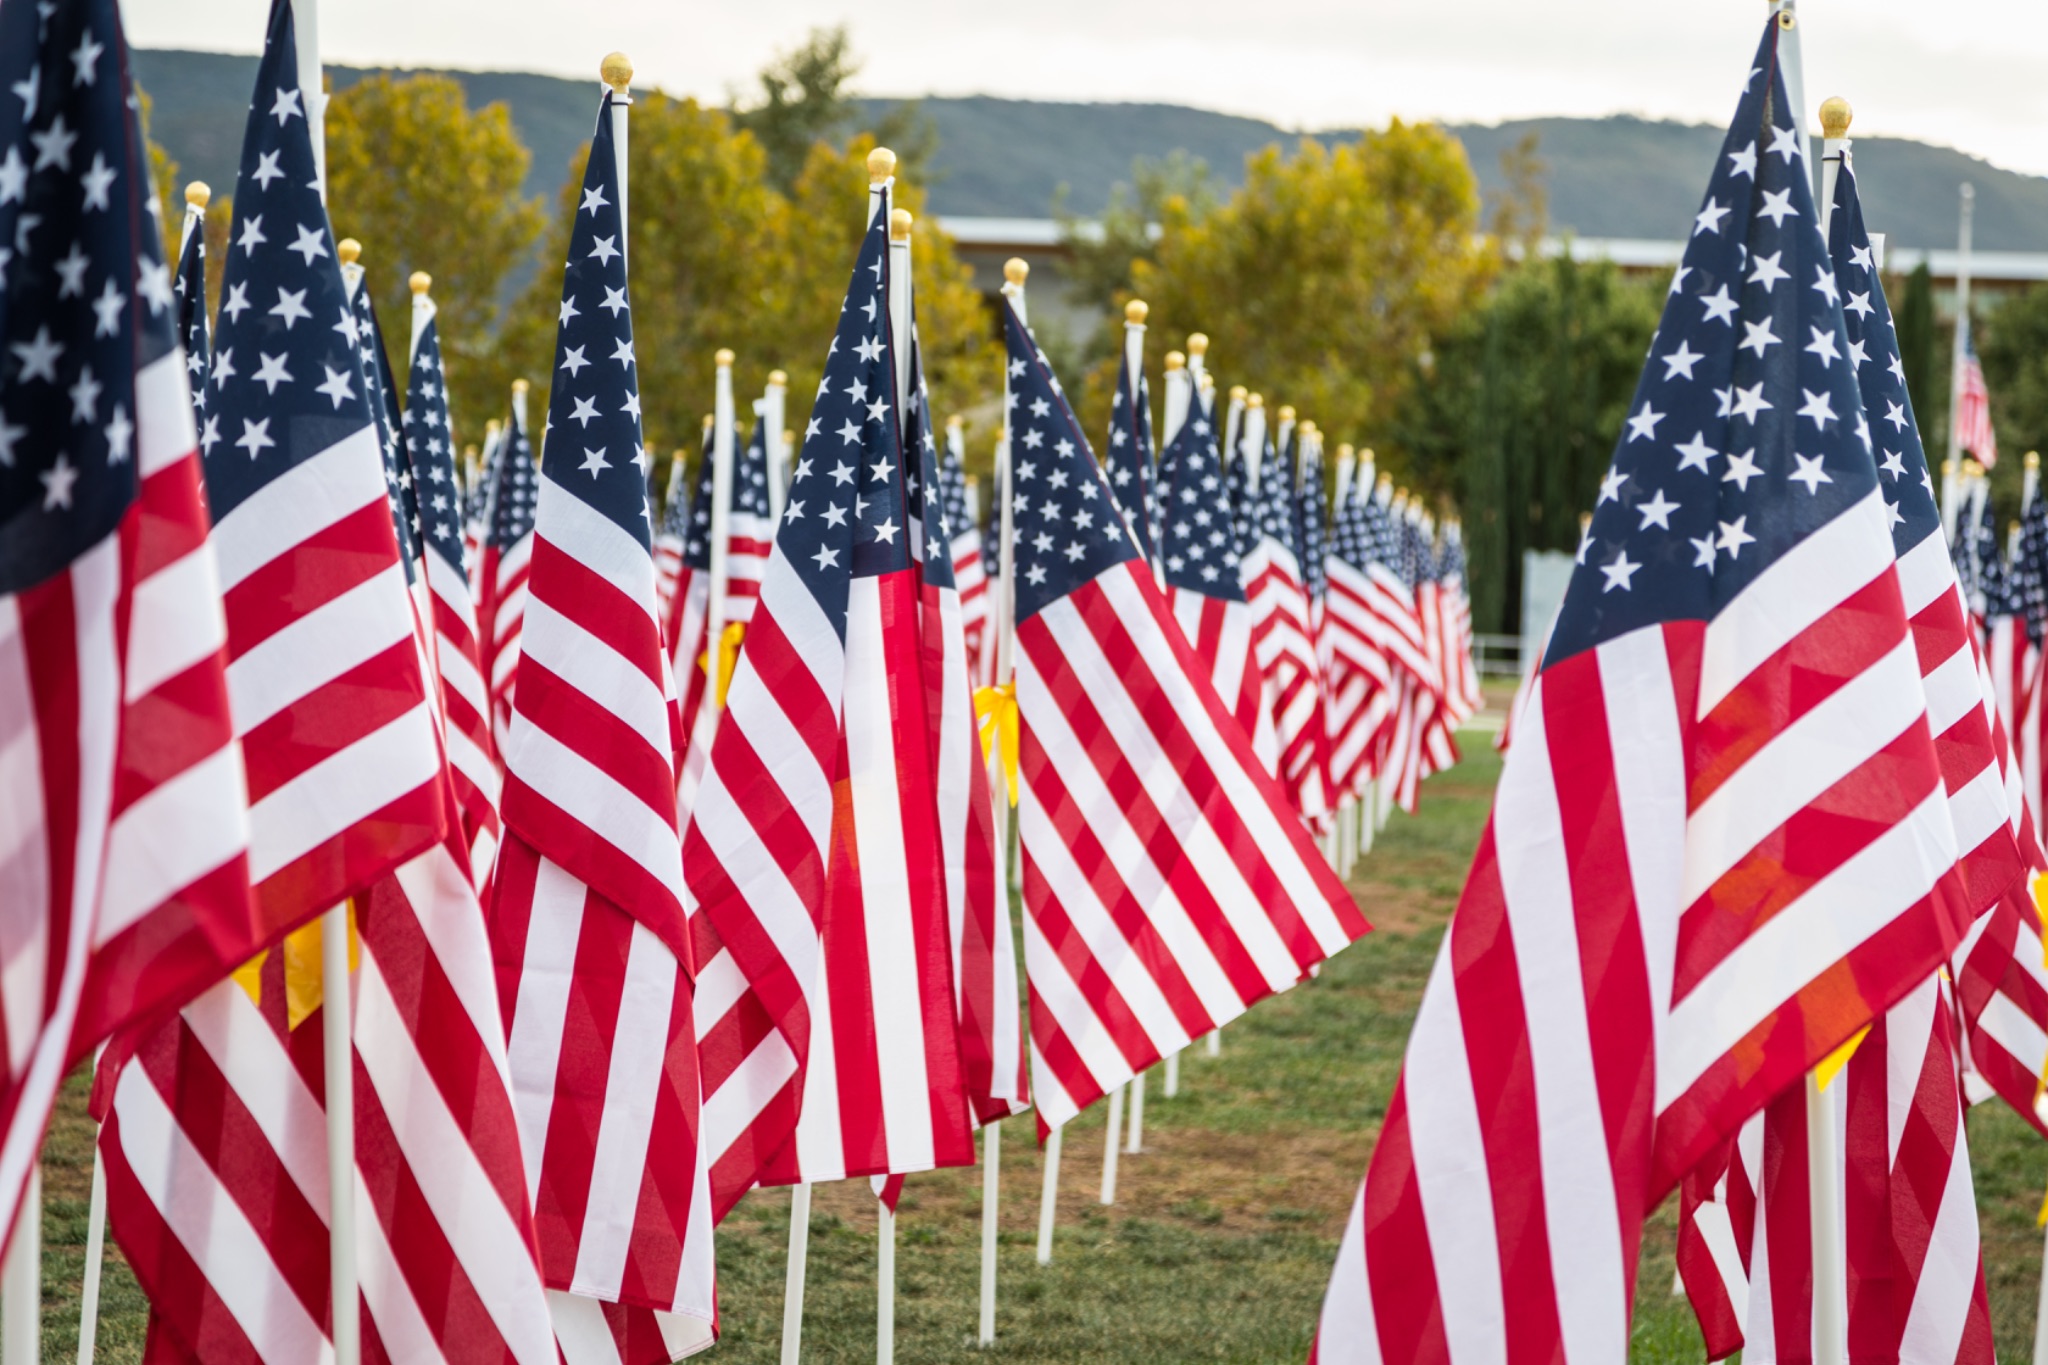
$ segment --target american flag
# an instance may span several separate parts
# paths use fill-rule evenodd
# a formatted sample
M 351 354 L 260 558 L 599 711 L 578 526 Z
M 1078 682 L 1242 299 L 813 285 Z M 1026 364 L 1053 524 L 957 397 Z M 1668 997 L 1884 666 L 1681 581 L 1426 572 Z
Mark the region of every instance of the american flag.
M 1419 499 L 1410 504 L 1407 531 L 1408 575 L 1416 590 L 1417 613 L 1423 629 L 1425 655 L 1431 669 L 1418 696 L 1421 718 L 1418 731 L 1422 761 L 1415 773 L 1419 777 L 1446 770 L 1456 763 L 1459 755 L 1451 732 L 1453 710 L 1448 694 L 1449 650 L 1442 601 L 1442 570 L 1437 550 L 1434 519 L 1422 509 Z
M 463 499 L 456 476 L 454 444 L 436 310 L 426 288 L 430 281 L 416 274 L 403 436 L 414 489 L 425 581 L 428 589 L 448 766 L 472 869 L 481 888 L 494 862 L 500 827 L 497 809 L 501 782 L 491 731 L 489 691 L 484 679 L 476 608 L 471 593 L 463 533 Z
M 1624 1356 L 1643 1218 L 1684 1176 L 1832 1050 L 1934 974 L 1971 916 L 1952 871 L 1957 852 L 1886 508 L 1844 330 L 1841 286 L 1821 238 L 1773 20 L 1768 24 L 1669 296 L 1539 677 L 1508 753 L 1491 820 L 1416 1019 L 1405 1064 L 1339 1252 L 1318 1334 L 1320 1361 Z
M 208 398 L 211 351 L 206 283 L 205 210 L 198 202 L 188 202 L 174 284 L 177 301 L 177 333 L 185 351 L 185 361 L 197 424 L 209 446 L 219 440 L 217 421 L 209 427 L 206 408 Z
M 1843 1359 L 1992 1363 L 1994 1357 L 1958 1071 L 1953 997 L 1945 978 L 1931 978 L 1878 1020 L 1821 1099 L 1834 1110 L 1836 1199 L 1843 1216 L 1833 1233 L 1846 1275 L 1834 1320 L 1847 1328 L 1834 1350 Z M 1807 1097 L 1802 1086 L 1782 1095 L 1744 1125 L 1718 1178 L 1710 1168 L 1685 1178 L 1677 1260 L 1712 1360 L 1745 1348 L 1747 1359 L 1804 1360 L 1820 1354 L 1814 1311 L 1814 1256 Z
M 356 327 L 356 339 L 378 441 L 395 532 L 405 570 L 422 622 L 421 643 L 426 644 L 424 586 L 419 581 L 419 518 L 413 478 L 401 432 L 401 420 L 395 386 L 364 266 L 345 259 L 342 270 Z M 343 251 L 346 256 L 353 242 L 343 242 Z
M 732 474 L 732 502 L 727 518 L 726 593 L 723 621 L 744 626 L 749 620 L 759 595 L 761 580 L 773 541 L 774 527 L 769 507 L 766 421 L 758 417 L 746 444 L 736 457 Z
M 1443 527 L 1438 565 L 1438 604 L 1444 648 L 1445 678 L 1444 699 L 1453 723 L 1461 724 L 1478 710 L 1483 700 L 1473 647 L 1470 602 L 1466 590 L 1467 559 L 1459 521 L 1451 520 Z
M 2013 596 L 2025 627 L 2024 651 L 2021 666 L 2024 670 L 2014 729 L 2009 733 L 2021 771 L 2023 793 L 2029 815 L 2037 832 L 2042 828 L 2044 716 L 2048 716 L 2048 701 L 2042 679 L 2044 631 L 2048 631 L 2048 505 L 2036 487 L 2025 501 L 2018 540 L 2011 566 Z M 2035 481 L 2035 472 L 2029 472 L 2029 484 Z
M 1269 773 L 1277 759 L 1277 745 L 1262 679 L 1253 656 L 1251 611 L 1240 574 L 1241 561 L 1229 488 L 1221 464 L 1211 409 L 1197 390 L 1191 397 L 1188 417 L 1162 453 L 1158 471 L 1161 507 L 1157 572 L 1170 611 L 1197 657 L 1209 661 L 1211 681 Z
M 0 1228 L 9 1230 L 64 1069 L 118 1027 L 174 1009 L 224 973 L 253 940 L 244 773 L 230 733 L 219 583 L 211 551 L 172 286 L 115 3 L 100 1 L 0 11 L 0 251 L 0 519 L 0 747 L 10 757 L 0 827 L 0 884 L 7 886 L 8 924 L 0 945 Z
M 659 619 L 619 178 L 610 91 L 603 96 L 569 238 L 512 708 L 501 810 L 505 836 L 492 886 L 491 928 L 506 1020 L 511 1074 L 543 1268 L 565 1344 L 585 1333 L 616 1360 L 668 1359 L 709 1344 L 715 1332 L 710 1200 L 700 1130 L 692 977 L 675 801 L 675 692 Z M 506 457 L 506 488 L 524 457 L 516 438 Z
M 1362 798 L 1375 778 L 1383 733 L 1391 717 L 1397 692 L 1397 666 L 1392 659 L 1387 639 L 1393 628 L 1380 608 L 1380 589 L 1370 576 L 1377 533 L 1372 513 L 1375 466 L 1369 450 L 1334 505 L 1329 551 L 1325 558 L 1326 580 L 1324 635 L 1329 674 L 1328 724 L 1331 778 L 1335 791 Z
M 919 577 L 912 554 L 894 353 L 889 311 L 888 182 L 878 187 L 762 585 L 686 835 L 685 860 L 704 999 L 698 1034 L 705 1059 L 706 1128 L 721 1212 L 750 1183 L 790 1183 L 922 1170 L 974 1161 L 959 1065 L 918 616 Z
M 1295 985 L 1310 968 L 1368 931 L 1367 925 L 1207 680 L 1209 673 L 1177 629 L 1054 376 L 1012 305 L 1006 307 L 1015 492 L 1017 701 L 1021 723 L 1018 815 L 1031 1019 L 1032 1087 L 1041 1133 L 1059 1127 L 1099 1097 L 1270 995 Z
M 1990 410 L 1990 400 L 1985 375 L 1974 344 L 1970 319 L 1964 314 L 1958 323 L 1954 447 L 1974 457 L 1988 470 L 1996 465 L 1997 445 Z
M 962 1078 L 976 1121 L 985 1122 L 1021 1112 L 1030 1102 L 1009 902 L 1006 837 L 998 838 L 993 801 L 1009 799 L 998 753 L 984 759 L 974 703 L 973 661 L 966 648 L 959 591 L 953 572 L 952 506 L 930 424 L 930 401 L 913 324 L 904 443 L 918 461 L 908 484 L 913 554 L 920 565 L 920 610 L 927 709 L 941 845 Z
M 1141 363 L 1133 366 L 1133 341 L 1141 362 L 1144 327 L 1141 304 L 1132 304 L 1137 316 L 1125 321 L 1126 340 L 1113 399 L 1105 469 L 1112 496 L 1148 558 L 1157 552 L 1157 538 L 1153 524 L 1155 464 L 1149 390 Z
M 1329 807 L 1321 761 L 1321 686 L 1311 609 L 1305 578 L 1295 478 L 1295 430 L 1290 419 L 1284 443 L 1277 448 L 1264 422 L 1263 409 L 1252 409 L 1238 463 L 1246 468 L 1253 539 L 1240 571 L 1250 608 L 1253 658 L 1264 681 L 1279 752 L 1277 771 L 1297 813 L 1312 824 L 1326 817 Z
M 678 576 L 663 622 L 679 694 L 680 731 L 685 740 L 678 780 L 678 820 L 686 826 L 709 750 L 710 722 L 703 746 L 693 742 L 707 697 L 712 693 L 715 662 L 708 650 L 711 526 L 714 426 L 707 415 L 693 486 L 687 496 L 672 502 L 665 518 L 667 534 L 679 540 Z
M 992 602 L 991 577 L 984 559 L 983 536 L 970 500 L 964 466 L 965 454 L 964 422 L 957 415 L 947 421 L 946 442 L 940 454 L 938 486 L 945 523 L 950 535 L 953 577 L 959 596 L 963 642 L 977 685 L 991 685 L 993 678 L 993 637 L 989 629 Z
M 515 676 L 521 653 L 540 479 L 524 420 L 515 406 L 506 423 L 491 474 L 484 515 L 485 534 L 479 549 L 476 595 L 482 673 L 491 699 L 494 743 L 502 765 L 511 722 Z
M 672 456 L 661 505 L 662 511 L 656 525 L 653 548 L 657 571 L 658 601 L 663 621 L 669 621 L 682 565 L 682 553 L 689 511 L 686 493 L 686 453 L 679 449 Z

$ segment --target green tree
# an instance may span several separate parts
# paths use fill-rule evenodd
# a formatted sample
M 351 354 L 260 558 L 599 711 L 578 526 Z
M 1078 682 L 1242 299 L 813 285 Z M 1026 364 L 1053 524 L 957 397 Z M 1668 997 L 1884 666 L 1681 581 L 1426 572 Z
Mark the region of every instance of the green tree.
M 1656 281 L 1629 282 L 1610 262 L 1581 263 L 1562 257 L 1525 265 L 1504 273 L 1488 296 L 1436 339 L 1430 364 L 1417 364 L 1404 402 L 1387 431 L 1406 456 L 1406 473 L 1427 493 L 1455 498 L 1466 527 L 1475 628 L 1485 631 L 1514 629 L 1519 623 L 1521 554 L 1528 549 L 1570 549 L 1576 544 L 1579 512 L 1591 507 L 1634 389 L 1647 340 L 1657 325 L 1665 289 Z
M 1977 333 L 1979 352 L 1992 402 L 1993 422 L 2003 456 L 1995 473 L 1994 493 L 2002 491 L 2001 484 L 2010 483 L 2009 515 L 2018 515 L 2020 452 L 2048 446 L 2048 287 L 2035 285 L 2004 301 L 1986 316 Z
M 753 134 L 766 153 L 769 178 L 774 187 L 786 193 L 793 191 L 809 164 L 813 148 L 819 143 L 838 144 L 860 124 L 860 109 L 850 85 L 862 67 L 845 26 L 815 27 L 795 49 L 778 55 L 758 76 L 758 99 L 751 104 L 734 100 L 734 117 L 739 127 Z M 889 109 L 867 129 L 878 143 L 897 152 L 900 166 L 907 176 L 917 176 L 928 163 L 937 141 L 934 128 L 912 102 Z
M 525 261 L 546 220 L 539 202 L 519 193 L 531 159 L 502 103 L 470 110 L 459 82 L 442 75 L 406 77 L 371 76 L 330 99 L 325 120 L 330 215 L 337 235 L 358 238 L 396 373 L 404 373 L 410 330 L 409 274 L 418 269 L 431 273 L 457 428 L 474 434 L 503 403 L 511 366 L 499 347 L 508 279 Z
M 1263 392 L 1269 404 L 1291 403 L 1335 440 L 1361 441 L 1388 423 L 1417 374 L 1417 362 L 1474 302 L 1495 267 L 1496 251 L 1478 236 L 1480 195 L 1461 143 L 1438 127 L 1396 122 L 1335 149 L 1304 139 L 1290 156 L 1275 146 L 1248 158 L 1244 186 L 1210 213 L 1177 195 L 1162 205 L 1159 239 L 1131 269 L 1132 292 L 1149 302 L 1155 335 L 1175 341 L 1198 329 L 1213 338 L 1212 365 L 1223 384 L 1241 381 Z
M 1946 371 L 1938 367 L 1937 354 L 1941 349 L 1937 333 L 1931 272 L 1924 259 L 1902 282 L 1895 276 L 1884 282 L 1888 298 L 1895 300 L 1895 322 L 1906 388 L 1912 400 L 1924 434 L 1945 430 L 1945 424 L 1933 425 L 1934 419 L 1944 416 L 1946 405 Z M 1929 440 L 1929 451 L 1938 462 L 1942 452 L 1941 443 Z

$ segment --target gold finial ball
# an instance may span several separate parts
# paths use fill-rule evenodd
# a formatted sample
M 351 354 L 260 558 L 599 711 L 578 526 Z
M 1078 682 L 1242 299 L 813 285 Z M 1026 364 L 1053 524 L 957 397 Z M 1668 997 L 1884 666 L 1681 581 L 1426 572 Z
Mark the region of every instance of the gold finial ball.
M 954 414 L 947 417 L 946 426 L 949 431 L 953 431 L 961 429 L 964 425 L 964 418 L 958 414 Z
M 1204 394 L 1213 394 L 1216 384 L 1215 378 L 1213 374 L 1205 370 L 1200 374 L 1200 385 Z
M 1149 312 L 1149 307 L 1145 301 L 1137 299 L 1132 299 L 1125 306 L 1126 323 L 1140 325 L 1144 324 Z
M 1263 395 L 1258 393 L 1249 393 L 1246 398 L 1245 401 L 1248 408 L 1253 408 L 1262 409 L 1264 402 Z
M 790 429 L 785 429 L 782 436 L 784 448 L 793 451 L 797 448 L 796 433 Z
M 1370 447 L 1366 447 L 1359 451 L 1359 458 L 1368 463 L 1374 463 L 1376 458 L 1374 449 Z
M 1169 371 L 1177 371 L 1185 368 L 1186 358 L 1182 351 L 1175 350 L 1167 352 L 1164 358 L 1165 369 Z
M 2039 452 L 2030 450 L 2025 453 L 2023 460 L 2024 470 L 2038 471 L 2040 462 Z
M 1290 422 L 1296 419 L 1296 409 L 1291 405 L 1281 405 L 1277 410 L 1278 419 L 1282 422 Z M 1311 425 L 1304 422 L 1304 426 Z
M 1820 107 L 1820 117 L 1824 137 L 1832 141 L 1846 137 L 1854 112 L 1849 102 L 1840 96 L 1832 96 L 1825 100 Z
M 787 373 L 779 368 L 771 371 L 768 377 L 768 383 L 772 386 L 786 386 L 788 381 Z
M 1337 448 L 1337 455 L 1340 461 L 1346 458 L 1351 458 L 1354 454 L 1354 449 L 1352 445 L 1348 443 L 1340 443 Z
M 425 295 L 430 291 L 432 284 L 432 278 L 429 273 L 422 271 L 415 271 L 409 278 L 409 285 L 411 292 L 415 295 Z
M 615 92 L 622 94 L 628 90 L 634 71 L 631 61 L 621 52 L 614 51 L 603 58 L 600 71 L 602 81 Z
M 715 365 L 721 368 L 729 367 L 734 363 L 735 354 L 730 348 L 720 348 L 715 352 L 714 359 Z
M 1019 257 L 1012 257 L 1005 262 L 1003 270 L 1006 281 L 1010 284 L 1019 287 L 1024 286 L 1030 272 L 1029 263 Z
M 356 239 L 351 237 L 341 239 L 336 245 L 336 251 L 339 261 L 345 265 L 356 263 L 360 256 L 362 248 L 360 242 Z
M 1305 435 L 1310 436 L 1318 435 L 1318 428 L 1312 420 L 1304 419 L 1299 424 L 1299 431 Z
M 1246 401 L 1248 391 L 1244 385 L 1240 384 L 1231 387 L 1228 391 L 1228 397 L 1234 404 Z
M 486 426 L 487 437 L 494 436 L 501 429 L 502 425 L 500 419 L 492 418 L 487 421 Z
M 894 175 L 897 163 L 896 153 L 885 147 L 876 147 L 868 155 L 866 164 L 870 176 L 871 184 L 880 184 Z
M 185 198 L 189 206 L 204 210 L 210 201 L 211 191 L 206 182 L 195 180 L 186 185 Z
M 890 218 L 890 239 L 895 242 L 907 241 L 910 237 L 913 223 L 913 215 L 905 209 L 898 208 L 892 210 Z
M 1209 339 L 1205 333 L 1196 332 L 1190 334 L 1187 339 L 1186 348 L 1189 356 L 1194 357 L 1204 356 L 1209 346 Z
M 705 432 L 710 432 L 715 424 L 715 418 L 713 414 L 705 414 L 702 419 L 702 427 Z
M 515 395 L 522 395 L 527 393 L 530 387 L 529 382 L 523 378 L 517 378 L 512 383 L 512 390 Z

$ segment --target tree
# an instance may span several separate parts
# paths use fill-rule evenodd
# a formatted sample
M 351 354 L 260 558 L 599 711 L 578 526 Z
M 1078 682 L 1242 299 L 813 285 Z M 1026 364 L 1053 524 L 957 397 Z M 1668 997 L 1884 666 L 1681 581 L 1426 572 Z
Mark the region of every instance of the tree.
M 1999 501 L 2002 515 L 2018 516 L 2022 451 L 2048 446 L 2048 287 L 2035 285 L 2006 300 L 1986 315 L 1976 334 L 1987 387 L 1991 395 L 1994 427 L 2003 456 L 1994 472 L 1993 495 L 2006 494 Z
M 1387 431 L 1406 456 L 1406 473 L 1424 492 L 1454 499 L 1464 514 L 1475 629 L 1513 629 L 1518 623 L 1522 553 L 1528 549 L 1570 550 L 1577 542 L 1579 512 L 1591 508 L 1641 369 L 1646 343 L 1657 325 L 1665 291 L 1658 281 L 1629 282 L 1610 262 L 1583 263 L 1564 257 L 1522 265 L 1504 274 L 1489 295 L 1438 338 L 1427 366 L 1418 362 L 1406 398 Z
M 508 280 L 526 259 L 546 220 L 539 202 L 519 194 L 531 158 L 502 103 L 469 110 L 461 83 L 444 75 L 373 76 L 330 98 L 325 119 L 329 211 L 337 235 L 358 237 L 396 373 L 404 374 L 410 326 L 409 274 L 418 269 L 431 273 L 454 415 L 473 434 L 503 403 L 511 369 L 498 344 Z
M 863 63 L 853 50 L 846 27 L 814 27 L 800 46 L 777 57 L 758 74 L 759 102 L 746 106 L 735 100 L 733 114 L 738 127 L 753 134 L 766 153 L 769 178 L 774 187 L 786 193 L 793 191 L 817 144 L 839 144 L 860 122 L 860 110 L 850 86 Z M 905 175 L 916 175 L 928 164 L 937 141 L 934 128 L 913 103 L 905 103 L 883 114 L 869 129 L 878 144 L 895 150 Z
M 1496 252 L 1478 237 L 1479 191 L 1461 144 L 1440 128 L 1396 122 L 1334 149 L 1305 138 L 1290 156 L 1273 146 L 1248 158 L 1243 188 L 1211 213 L 1177 197 L 1162 205 L 1159 240 L 1131 267 L 1132 292 L 1148 301 L 1156 334 L 1177 340 L 1195 329 L 1214 338 L 1213 366 L 1221 383 L 1243 382 L 1263 392 L 1269 404 L 1291 403 L 1335 440 L 1360 440 L 1389 421 L 1435 340 L 1472 304 L 1495 268 Z
M 1895 322 L 1906 388 L 1925 436 L 1945 429 L 1945 421 L 1936 426 L 1935 418 L 1944 416 L 1946 407 L 1947 371 L 1939 366 L 1937 355 L 1942 349 L 1937 334 L 1931 272 L 1924 259 L 1904 280 L 1902 288 L 1896 275 L 1885 283 L 1888 298 L 1896 299 Z M 1929 440 L 1930 453 L 1938 460 L 1943 452 L 1941 442 Z

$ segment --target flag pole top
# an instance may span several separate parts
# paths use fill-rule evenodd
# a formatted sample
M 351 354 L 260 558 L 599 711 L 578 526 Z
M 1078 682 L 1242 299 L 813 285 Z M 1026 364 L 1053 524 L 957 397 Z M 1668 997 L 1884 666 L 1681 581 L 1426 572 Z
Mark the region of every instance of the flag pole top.
M 2038 471 L 2040 464 L 2040 457 L 2038 451 L 2029 450 L 2025 454 L 2023 464 L 2024 469 L 2030 471 Z
M 487 437 L 495 435 L 501 428 L 501 423 L 499 419 L 493 418 L 487 421 L 486 426 Z
M 714 359 L 715 365 L 720 368 L 728 368 L 734 363 L 735 357 L 734 351 L 728 348 L 720 348 L 715 352 Z
M 1984 473 L 1982 464 L 1972 455 L 1965 455 L 1962 462 L 1962 473 L 1965 478 L 1973 480 L 1982 478 Z
M 351 237 L 340 239 L 336 246 L 337 259 L 344 265 L 355 264 L 359 259 L 362 249 L 360 241 Z
M 1349 443 L 1340 443 L 1337 448 L 1337 456 L 1340 460 L 1354 456 L 1354 447 Z M 1366 454 L 1370 455 L 1369 450 Z
M 1305 435 L 1313 435 L 1318 434 L 1318 428 L 1312 420 L 1304 419 L 1299 422 L 1298 430 Z
M 1264 401 L 1262 394 L 1256 393 L 1249 393 L 1245 399 L 1247 407 L 1252 408 L 1263 408 Z
M 892 210 L 890 217 L 890 241 L 895 242 L 904 242 L 909 240 L 913 222 L 913 215 L 905 209 L 898 208 Z
M 1175 350 L 1167 352 L 1164 358 L 1164 365 L 1166 370 L 1171 371 L 1181 370 L 1185 367 L 1186 357 L 1181 351 Z
M 1277 410 L 1278 420 L 1282 422 L 1294 421 L 1296 417 L 1296 409 L 1291 405 L 1281 405 Z M 1305 427 L 1313 424 L 1302 423 Z
M 414 271 L 409 278 L 409 287 L 414 296 L 423 296 L 430 291 L 432 284 L 432 277 L 428 272 L 420 271 Z
M 1244 385 L 1240 384 L 1232 386 L 1228 392 L 1229 399 L 1233 402 L 1246 402 L 1248 391 Z
M 1145 323 L 1149 310 L 1149 306 L 1145 301 L 1138 299 L 1131 299 L 1125 306 L 1124 312 L 1127 324 L 1141 325 Z
M 1030 264 L 1020 257 L 1012 257 L 1005 262 L 1003 269 L 1005 279 L 1011 286 L 1023 287 L 1030 272 Z
M 769 386 L 786 386 L 788 381 L 787 373 L 779 368 L 771 371 L 768 377 Z
M 702 428 L 705 432 L 709 432 L 715 425 L 715 416 L 712 414 L 705 414 L 702 421 Z
M 530 388 L 529 381 L 523 378 L 518 378 L 512 381 L 512 390 L 515 395 L 522 395 L 527 393 Z
M 958 430 L 964 427 L 964 419 L 961 415 L 956 413 L 949 416 L 946 421 L 946 427 L 948 431 Z
M 601 79 L 614 93 L 623 96 L 628 93 L 634 70 L 632 63 L 623 52 L 613 51 L 602 59 L 600 70 Z
M 1206 334 L 1199 332 L 1189 334 L 1186 344 L 1187 353 L 1191 356 L 1196 357 L 1204 356 L 1209 346 L 1209 339 Z
M 872 185 L 879 185 L 894 175 L 897 162 L 896 154 L 888 148 L 878 146 L 869 153 L 866 163 Z
M 1853 109 L 1849 102 L 1841 96 L 1832 96 L 1823 101 L 1819 111 L 1824 137 L 1829 140 L 1839 140 L 1846 137 L 1853 117 Z
M 194 180 L 185 187 L 185 199 L 188 205 L 194 208 L 205 209 L 210 201 L 211 193 L 209 185 L 205 181 Z

